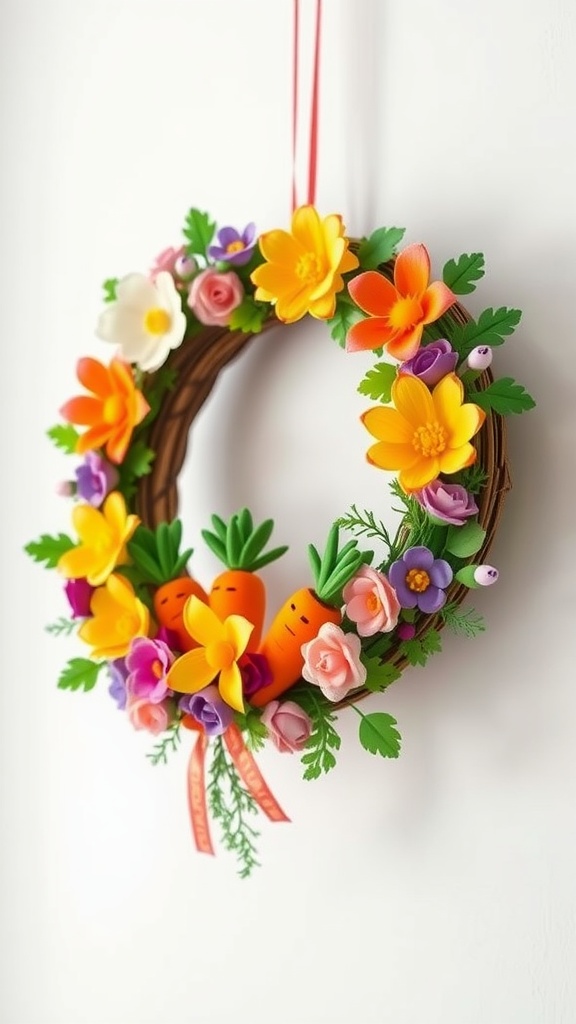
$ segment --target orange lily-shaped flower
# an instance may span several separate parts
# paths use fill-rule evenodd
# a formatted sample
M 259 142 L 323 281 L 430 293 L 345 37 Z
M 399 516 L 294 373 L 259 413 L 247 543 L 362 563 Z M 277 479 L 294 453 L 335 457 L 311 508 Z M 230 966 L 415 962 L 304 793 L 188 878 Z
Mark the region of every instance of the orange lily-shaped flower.
M 133 373 L 130 365 L 117 358 L 113 358 L 108 367 L 93 358 L 86 357 L 79 360 L 77 367 L 77 375 L 80 382 L 92 395 L 73 397 L 61 408 L 60 413 L 70 423 L 90 427 L 79 439 L 76 449 L 80 455 L 89 450 L 105 447 L 106 453 L 111 462 L 118 464 L 122 462 L 128 448 L 134 428 L 143 420 L 149 410 L 149 406 L 141 392 L 136 388 Z
M 80 539 L 80 544 L 61 555 L 58 564 L 58 569 L 67 579 L 86 578 L 92 586 L 101 586 L 117 565 L 127 561 L 126 545 L 141 521 L 135 514 L 127 515 L 125 499 L 120 492 L 114 491 L 105 500 L 101 511 L 87 504 L 76 505 L 72 511 L 72 523 Z
M 337 292 L 345 287 L 342 275 L 358 267 L 358 259 L 349 249 L 349 240 L 345 237 L 342 218 L 335 214 L 322 218 L 311 204 L 294 210 L 290 231 L 272 230 L 260 236 L 259 245 L 266 262 L 252 271 L 251 280 L 256 286 L 255 299 L 275 303 L 276 316 L 285 323 L 295 322 L 307 313 L 318 319 L 328 319 L 334 316 Z
M 477 452 L 469 441 L 481 427 L 485 419 L 484 410 L 472 403 L 463 404 L 464 390 L 461 380 L 453 373 L 444 377 L 431 392 L 421 380 L 408 374 L 399 374 L 392 386 L 392 401 L 395 408 L 380 406 L 369 409 L 361 418 L 367 429 L 378 441 L 367 452 L 368 461 L 385 470 L 399 471 L 399 484 L 408 493 L 424 488 L 441 473 L 450 474 L 455 473 L 475 462 Z
M 94 648 L 90 653 L 93 659 L 115 659 L 127 655 L 132 639 L 138 636 L 148 636 L 150 619 L 148 610 L 141 600 L 137 598 L 131 584 L 122 576 L 113 574 L 109 576 L 104 586 L 97 589 L 92 596 L 90 605 L 92 617 L 86 620 L 79 630 L 79 637 Z
M 222 622 L 210 607 L 193 595 L 186 602 L 183 613 L 184 626 L 200 647 L 184 654 L 174 662 L 167 676 L 167 685 L 172 689 L 181 693 L 195 693 L 203 689 L 218 676 L 218 688 L 223 700 L 237 711 L 243 711 L 242 678 L 237 662 L 245 650 L 254 627 L 247 619 L 238 615 L 230 615 Z
M 411 359 L 419 349 L 424 326 L 438 320 L 456 300 L 451 290 L 441 281 L 430 283 L 430 257 L 424 244 L 414 244 L 407 247 L 397 256 L 394 267 L 394 284 L 378 271 L 367 271 L 352 279 L 347 288 L 354 301 L 369 317 L 353 325 L 348 332 L 346 346 L 349 352 L 385 347 L 391 356 L 401 361 Z

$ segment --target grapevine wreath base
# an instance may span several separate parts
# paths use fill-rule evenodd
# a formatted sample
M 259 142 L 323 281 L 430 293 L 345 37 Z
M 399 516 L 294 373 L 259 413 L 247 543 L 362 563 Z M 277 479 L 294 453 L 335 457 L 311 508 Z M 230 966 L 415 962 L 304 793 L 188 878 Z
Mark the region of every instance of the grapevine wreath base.
M 86 358 L 78 363 L 78 379 L 86 390 L 61 408 L 63 420 L 48 432 L 54 443 L 75 460 L 74 477 L 59 488 L 73 502 L 72 523 L 76 536 L 46 534 L 26 547 L 29 555 L 62 575 L 71 612 L 48 627 L 53 634 L 73 634 L 91 647 L 88 657 L 71 658 L 57 684 L 64 689 L 90 691 L 103 671 L 110 679 L 110 692 L 135 727 L 159 736 L 150 760 L 160 764 L 187 734 L 192 746 L 188 775 L 189 810 L 197 849 L 213 853 L 208 814 L 220 823 L 224 845 L 236 854 L 243 877 L 257 864 L 252 814 L 260 809 L 272 820 L 288 820 L 260 774 L 254 754 L 269 740 L 282 752 L 300 752 L 307 780 L 333 768 L 340 743 L 335 712 L 350 704 L 360 716 L 360 742 L 371 753 L 396 758 L 401 744 L 396 721 L 386 712 L 363 713 L 358 705 L 367 694 L 384 691 L 410 665 L 423 665 L 440 647 L 443 626 L 472 637 L 485 628 L 474 609 L 459 610 L 470 589 L 495 582 L 499 572 L 486 562 L 510 484 L 503 415 L 530 409 L 535 403 L 519 383 L 491 374 L 492 349 L 502 344 L 521 320 L 518 309 L 486 309 L 475 320 L 456 298 L 473 291 L 485 268 L 482 254 L 466 254 L 445 264 L 440 280 L 432 280 L 430 258 L 422 243 L 398 249 L 404 231 L 379 227 L 369 238 L 348 240 L 340 216 L 321 217 L 313 206 L 296 209 L 290 231 L 220 228 L 206 214 L 192 208 L 185 222 L 183 247 L 163 251 L 150 272 L 105 281 L 105 305 L 96 333 L 117 348 L 109 364 Z M 286 553 L 285 547 L 268 548 L 274 523 L 256 524 L 246 507 L 226 521 L 216 514 L 201 536 L 225 567 L 208 591 L 190 574 L 178 513 L 178 483 L 192 423 L 225 366 L 238 356 L 254 335 L 298 320 L 307 313 L 323 320 L 353 366 L 354 351 L 373 350 L 377 359 L 357 388 L 374 403 L 361 418 L 374 442 L 366 455 L 376 469 L 398 474 L 389 484 L 404 513 L 396 537 L 390 537 L 374 511 L 352 508 L 334 521 L 323 547 L 309 546 L 311 577 L 267 623 L 264 588 L 258 570 Z

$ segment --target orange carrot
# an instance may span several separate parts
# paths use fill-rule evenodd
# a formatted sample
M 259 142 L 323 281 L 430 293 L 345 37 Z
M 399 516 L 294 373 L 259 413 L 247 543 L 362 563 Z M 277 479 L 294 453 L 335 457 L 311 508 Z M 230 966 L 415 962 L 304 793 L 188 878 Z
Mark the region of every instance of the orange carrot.
M 246 651 L 256 651 L 260 643 L 265 613 L 266 598 L 264 585 L 260 577 L 244 570 L 227 570 L 221 574 L 214 580 L 208 599 L 208 603 L 210 607 L 223 622 L 230 615 L 241 615 L 250 621 L 254 626 Z
M 169 581 L 160 586 L 154 595 L 153 603 L 155 615 L 159 624 L 175 633 L 178 638 L 178 650 L 184 653 L 198 646 L 185 628 L 183 620 L 183 608 L 188 598 L 193 595 L 206 603 L 208 599 L 206 593 L 199 583 L 190 577 L 181 577 Z

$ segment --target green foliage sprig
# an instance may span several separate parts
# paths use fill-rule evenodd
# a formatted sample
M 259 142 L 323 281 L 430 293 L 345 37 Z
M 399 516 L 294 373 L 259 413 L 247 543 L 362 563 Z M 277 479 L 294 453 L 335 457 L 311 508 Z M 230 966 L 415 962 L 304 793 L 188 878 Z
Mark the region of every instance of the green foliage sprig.
M 174 721 L 168 728 L 159 742 L 155 744 L 151 752 L 145 756 L 150 760 L 152 766 L 156 766 L 159 764 L 167 764 L 168 754 L 175 753 L 179 747 L 181 742 L 181 727 L 179 721 Z
M 257 814 L 257 803 L 244 787 L 232 761 L 228 758 L 222 738 L 218 737 L 211 745 L 212 758 L 208 773 L 209 781 L 207 787 L 208 806 L 213 819 L 220 824 L 223 846 L 229 851 L 235 853 L 239 867 L 238 875 L 242 878 L 248 877 L 255 867 L 259 866 L 256 854 L 255 840 L 259 837 L 259 833 L 249 824 L 248 816 Z

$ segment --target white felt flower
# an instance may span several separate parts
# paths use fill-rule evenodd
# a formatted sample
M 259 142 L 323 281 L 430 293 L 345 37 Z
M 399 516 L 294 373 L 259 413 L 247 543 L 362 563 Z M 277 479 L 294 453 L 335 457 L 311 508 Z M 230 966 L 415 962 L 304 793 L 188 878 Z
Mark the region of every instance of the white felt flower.
M 99 318 L 96 333 L 101 339 L 118 345 L 120 349 L 119 355 L 128 362 L 137 364 L 142 371 L 155 371 L 165 362 L 171 350 L 181 345 L 186 329 L 186 318 L 182 310 L 181 298 L 169 273 L 159 272 L 153 282 L 143 274 L 133 273 L 123 278 L 117 285 L 116 300 L 108 305 Z

